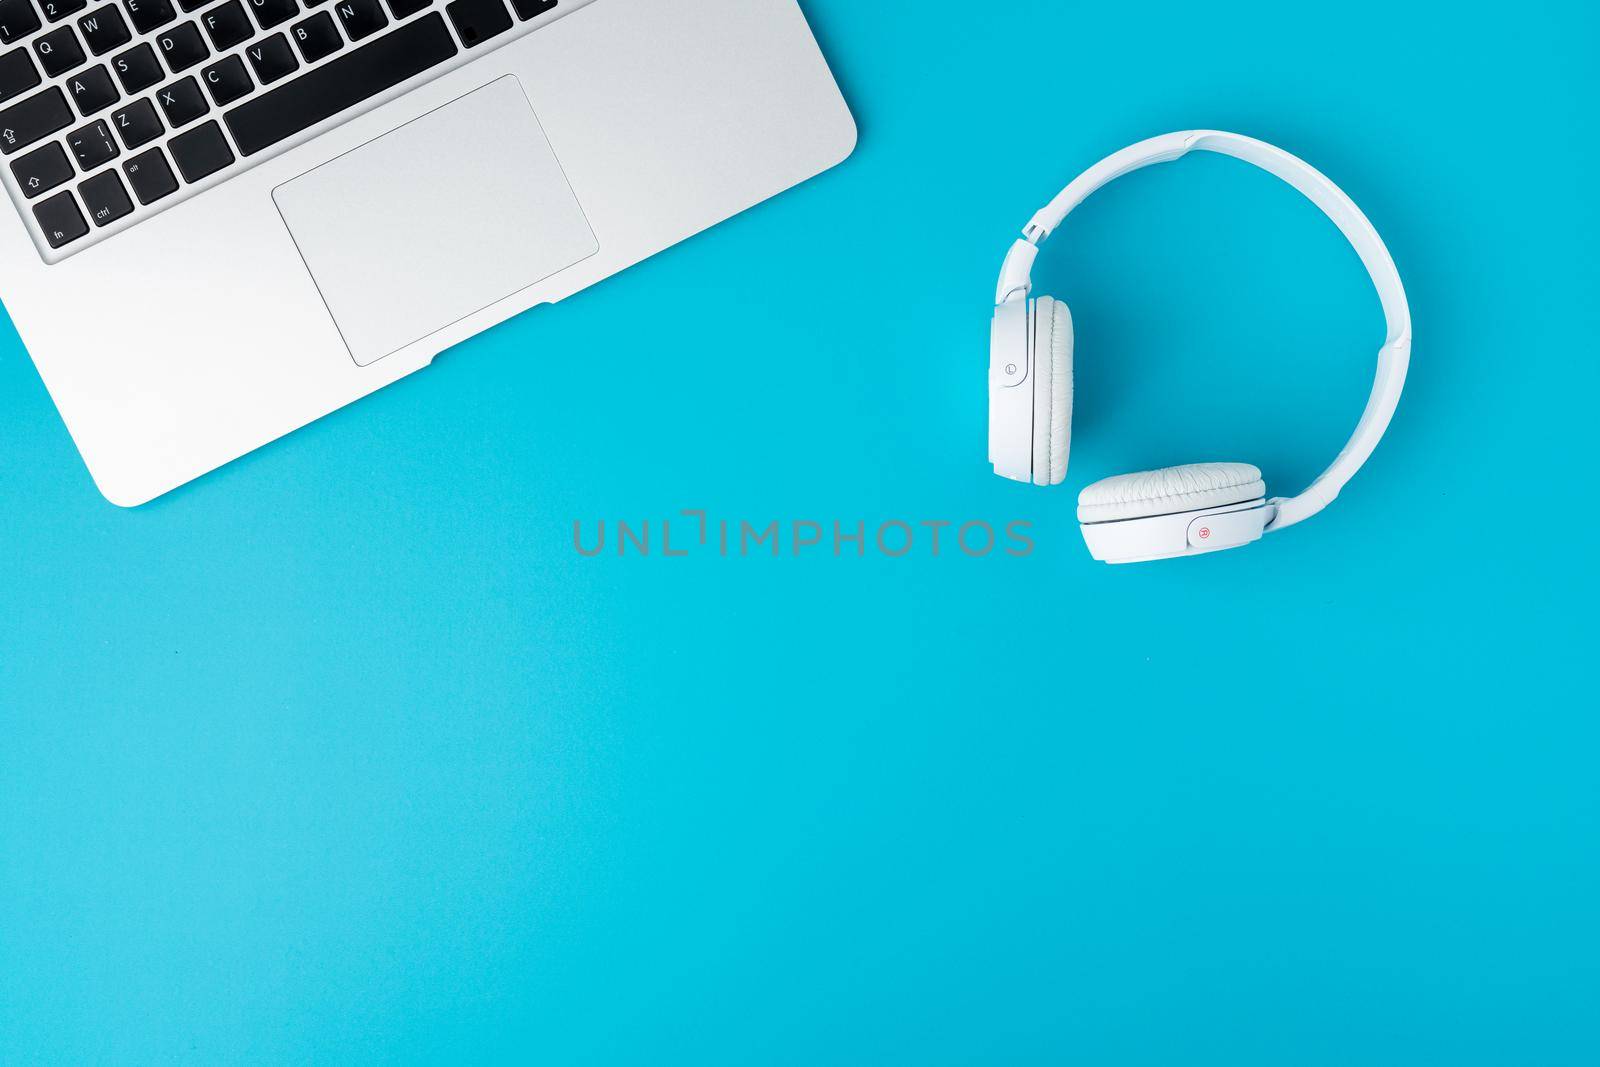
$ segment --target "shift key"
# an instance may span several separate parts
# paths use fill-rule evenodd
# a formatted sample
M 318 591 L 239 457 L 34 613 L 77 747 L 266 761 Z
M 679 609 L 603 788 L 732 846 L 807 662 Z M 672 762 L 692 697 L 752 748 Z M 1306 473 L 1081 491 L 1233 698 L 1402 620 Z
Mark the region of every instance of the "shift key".
M 60 89 L 53 86 L 46 90 L 0 111 L 0 153 L 8 155 L 71 124 L 73 113 Z

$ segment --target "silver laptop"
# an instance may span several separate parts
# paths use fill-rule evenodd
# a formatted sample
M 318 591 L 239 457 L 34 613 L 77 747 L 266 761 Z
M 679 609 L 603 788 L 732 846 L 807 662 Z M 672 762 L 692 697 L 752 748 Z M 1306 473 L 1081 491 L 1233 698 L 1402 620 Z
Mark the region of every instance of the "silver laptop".
M 855 147 L 855 125 L 796 0 L 0 0 L 0 177 L 13 208 L 0 207 L 0 293 L 102 494 L 118 505 L 138 505 L 428 364 L 440 351 L 534 305 L 557 301 L 841 162 Z

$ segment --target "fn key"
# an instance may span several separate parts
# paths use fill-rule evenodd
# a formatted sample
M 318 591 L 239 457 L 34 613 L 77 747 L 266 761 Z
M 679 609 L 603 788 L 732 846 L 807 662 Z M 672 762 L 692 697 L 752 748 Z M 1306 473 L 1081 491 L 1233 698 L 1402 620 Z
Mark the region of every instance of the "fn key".
M 85 235 L 88 231 L 88 227 L 70 192 L 63 192 L 41 202 L 34 207 L 36 218 L 51 248 L 58 248 Z
M 222 134 L 217 122 L 213 120 L 173 138 L 168 147 L 185 181 L 192 184 L 224 168 L 234 161 L 234 156 Z

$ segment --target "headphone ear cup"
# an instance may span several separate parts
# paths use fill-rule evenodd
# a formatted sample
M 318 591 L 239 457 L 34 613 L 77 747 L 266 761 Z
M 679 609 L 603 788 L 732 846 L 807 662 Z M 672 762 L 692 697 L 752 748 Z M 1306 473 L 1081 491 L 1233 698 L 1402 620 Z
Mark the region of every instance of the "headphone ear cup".
M 1070 311 L 1066 304 L 1044 295 L 1035 302 L 1033 353 L 1035 368 L 1033 465 L 1035 485 L 1056 485 L 1064 481 L 1069 464 L 1073 394 L 1073 326 Z
M 1260 500 L 1267 496 L 1261 470 L 1252 465 L 1240 463 L 1201 463 L 1128 474 L 1105 479 L 1084 489 L 1080 495 L 1078 513 L 1080 523 L 1088 524 L 1114 522 L 1199 511 Z

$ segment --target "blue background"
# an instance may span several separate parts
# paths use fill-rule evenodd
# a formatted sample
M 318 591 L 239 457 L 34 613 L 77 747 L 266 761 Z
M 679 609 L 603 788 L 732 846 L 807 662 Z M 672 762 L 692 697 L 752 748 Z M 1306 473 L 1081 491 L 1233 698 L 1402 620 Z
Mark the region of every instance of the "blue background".
M 1491 16 L 1421 5 L 964 4 L 806 4 L 863 129 L 860 152 L 842 168 L 572 300 L 522 316 L 446 355 L 431 369 L 138 511 L 99 499 L 14 333 L 0 340 L 0 1063 L 190 1062 L 1561 1064 L 1600 1063 L 1600 791 L 1593 695 L 1596 83 L 1592 5 L 1530 4 Z M 1324 517 L 1245 551 L 1132 569 L 1091 563 L 1073 524 L 1074 493 L 1003 484 L 984 465 L 987 302 L 1001 255 L 1019 224 L 1084 165 L 1136 138 L 1193 125 L 1239 129 L 1301 153 L 1352 192 L 1386 236 L 1411 291 L 1418 342 L 1403 411 L 1373 463 Z M 1229 160 L 1200 158 L 1130 177 L 1076 214 L 1041 260 L 1040 288 L 1070 301 L 1078 320 L 1078 423 L 1070 485 L 1149 466 L 1211 459 L 1257 462 L 1277 492 L 1297 490 L 1338 450 L 1364 398 L 1382 331 L 1375 296 L 1335 230 L 1290 191 Z M 1033 557 L 584 558 L 572 549 L 573 522 L 667 519 L 686 507 L 736 521 L 1032 521 Z

